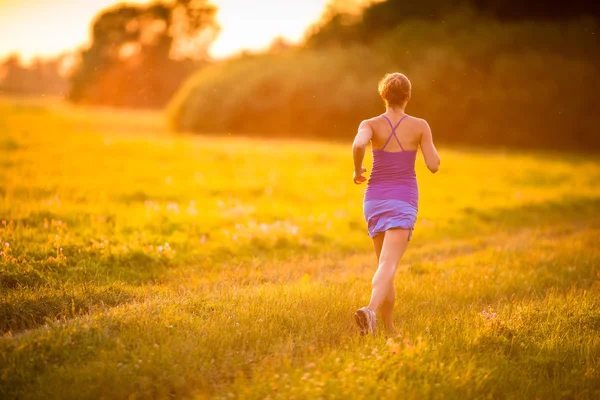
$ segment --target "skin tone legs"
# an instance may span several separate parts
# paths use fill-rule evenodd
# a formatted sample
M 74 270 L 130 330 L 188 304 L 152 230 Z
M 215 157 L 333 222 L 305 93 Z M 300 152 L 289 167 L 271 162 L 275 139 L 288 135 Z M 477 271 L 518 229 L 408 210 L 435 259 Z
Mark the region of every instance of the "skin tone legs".
M 409 230 L 401 229 L 391 229 L 376 236 L 373 241 L 378 260 L 378 268 L 372 280 L 372 291 L 371 300 L 369 306 L 375 312 L 379 311 L 383 319 L 386 331 L 390 334 L 395 334 L 395 328 L 393 322 L 393 311 L 395 303 L 394 277 L 397 266 L 408 246 L 408 240 Z

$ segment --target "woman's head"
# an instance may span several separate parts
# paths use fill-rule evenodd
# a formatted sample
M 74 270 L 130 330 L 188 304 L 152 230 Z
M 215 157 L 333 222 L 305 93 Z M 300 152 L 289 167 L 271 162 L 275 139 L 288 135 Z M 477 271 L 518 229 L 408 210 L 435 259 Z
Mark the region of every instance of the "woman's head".
M 379 93 L 386 104 L 387 108 L 404 107 L 411 97 L 411 83 L 407 77 L 400 73 L 393 73 L 389 74 L 386 74 L 379 83 Z

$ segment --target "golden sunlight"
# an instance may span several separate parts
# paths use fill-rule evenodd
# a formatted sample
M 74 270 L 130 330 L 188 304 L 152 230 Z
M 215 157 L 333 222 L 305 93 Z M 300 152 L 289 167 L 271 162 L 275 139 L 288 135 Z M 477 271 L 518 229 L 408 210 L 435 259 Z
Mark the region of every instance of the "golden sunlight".
M 89 35 L 89 26 L 95 15 L 102 9 L 117 3 L 113 0 L 88 0 L 84 1 L 70 0 L 26 0 L 17 2 L 9 0 L 0 0 L 0 58 L 9 53 L 20 53 L 24 59 L 28 60 L 36 56 L 51 56 L 77 48 L 88 41 Z M 134 0 L 129 3 L 145 3 L 149 0 Z
M 253 50 L 260 50 L 268 46 L 275 38 L 280 36 L 291 42 L 296 42 L 300 41 L 309 25 L 318 20 L 322 13 L 328 0 L 301 0 L 297 1 L 263 0 L 250 1 L 246 0 L 212 0 L 219 8 L 218 21 L 222 28 L 220 35 L 211 50 L 211 54 L 217 58 L 221 58 L 244 49 Z
M 36 56 L 50 56 L 74 49 L 86 43 L 89 39 L 89 25 L 94 17 L 101 9 L 119 3 L 113 0 L 28 0 L 17 2 L 6 0 L 0 0 L 0 57 L 13 52 L 20 53 L 26 61 Z M 307 27 L 319 18 L 329 0 L 305 0 L 291 1 L 269 0 L 213 0 L 213 4 L 219 6 L 218 21 L 221 26 L 221 32 L 210 53 L 217 58 L 222 58 L 246 49 L 251 50 L 259 50 L 267 47 L 277 37 L 282 37 L 291 42 L 297 42 L 301 40 Z M 129 0 L 130 3 L 146 3 L 150 0 Z

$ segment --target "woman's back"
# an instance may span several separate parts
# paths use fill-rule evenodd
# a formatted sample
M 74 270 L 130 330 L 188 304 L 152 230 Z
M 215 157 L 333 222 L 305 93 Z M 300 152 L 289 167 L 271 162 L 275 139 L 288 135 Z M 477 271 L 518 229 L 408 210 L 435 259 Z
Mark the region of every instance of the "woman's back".
M 420 134 L 414 124 L 407 123 L 408 128 L 404 128 L 404 123 L 414 118 L 404 115 L 399 116 L 389 113 L 390 116 L 384 114 L 369 121 L 372 127 L 373 134 L 372 138 L 373 148 L 373 166 L 365 196 L 365 200 L 400 200 L 417 207 L 418 201 L 418 189 L 415 170 L 416 153 L 420 139 Z M 397 117 L 397 121 L 392 122 L 393 117 Z
M 412 151 L 417 151 L 421 139 L 423 120 L 405 114 L 391 115 L 384 115 L 373 118 L 369 121 L 373 131 L 372 144 L 374 150 L 383 150 L 389 152 Z M 399 141 L 395 141 L 392 126 L 398 126 L 395 130 L 395 135 Z

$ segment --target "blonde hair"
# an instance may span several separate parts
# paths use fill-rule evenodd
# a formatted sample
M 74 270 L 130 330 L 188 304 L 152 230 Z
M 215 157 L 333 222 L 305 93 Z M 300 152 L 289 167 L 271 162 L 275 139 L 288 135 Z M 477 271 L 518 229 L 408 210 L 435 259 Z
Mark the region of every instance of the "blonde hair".
M 388 107 L 398 106 L 402 106 L 410 99 L 411 93 L 411 82 L 403 73 L 390 73 L 385 75 L 379 83 L 379 93 Z

